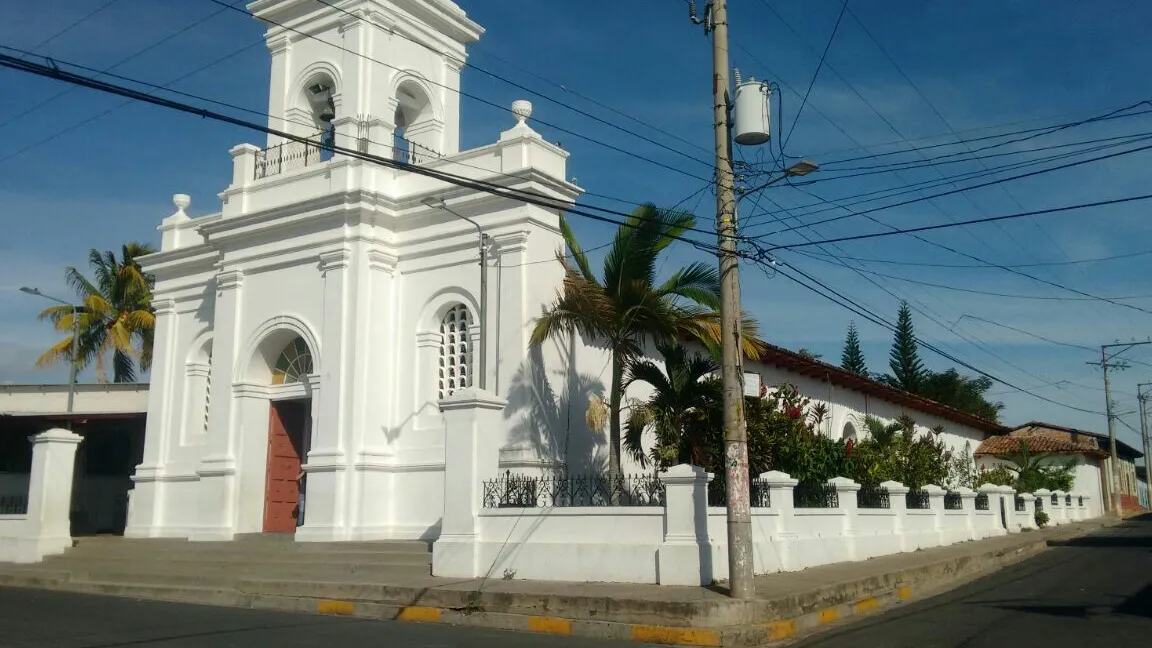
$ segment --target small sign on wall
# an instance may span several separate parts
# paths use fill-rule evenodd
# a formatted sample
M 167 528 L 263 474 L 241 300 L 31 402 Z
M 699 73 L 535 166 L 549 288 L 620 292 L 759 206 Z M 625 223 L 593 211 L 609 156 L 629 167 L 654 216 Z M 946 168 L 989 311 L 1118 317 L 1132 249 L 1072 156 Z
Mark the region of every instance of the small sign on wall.
M 744 388 L 743 392 L 745 397 L 752 397 L 757 398 L 763 396 L 762 389 L 762 379 L 760 375 L 756 373 L 746 373 L 744 375 Z

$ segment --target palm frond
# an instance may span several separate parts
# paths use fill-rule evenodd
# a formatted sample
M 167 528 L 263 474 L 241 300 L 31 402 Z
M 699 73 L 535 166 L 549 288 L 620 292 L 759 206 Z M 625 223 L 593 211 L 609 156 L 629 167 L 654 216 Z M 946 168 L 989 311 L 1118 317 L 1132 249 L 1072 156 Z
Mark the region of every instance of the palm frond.
M 560 220 L 560 227 L 563 238 L 572 258 L 583 277 L 589 281 L 596 282 L 596 277 L 592 271 L 585 252 L 572 231 L 565 217 L 561 215 Z

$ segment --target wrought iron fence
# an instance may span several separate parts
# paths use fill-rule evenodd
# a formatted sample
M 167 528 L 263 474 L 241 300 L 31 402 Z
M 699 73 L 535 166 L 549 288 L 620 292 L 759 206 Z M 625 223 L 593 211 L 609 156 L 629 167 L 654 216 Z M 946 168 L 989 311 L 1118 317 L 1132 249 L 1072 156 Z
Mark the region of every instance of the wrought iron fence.
M 839 508 L 839 503 L 838 493 L 833 485 L 816 482 L 800 482 L 793 491 L 794 508 Z
M 891 509 L 890 496 L 887 489 L 880 487 L 875 487 L 863 486 L 857 493 L 858 508 L 865 509 Z
M 0 497 L 0 515 L 23 515 L 27 513 L 27 509 L 28 503 L 26 495 L 5 495 Z
M 1015 512 L 1022 512 L 1026 510 L 1026 503 L 1023 497 L 1017 494 L 1014 499 Z
M 1058 496 L 1056 493 L 1052 493 L 1051 496 L 1051 504 L 1054 506 L 1058 504 L 1059 503 Z
M 270 147 L 258 153 L 255 172 L 255 180 L 277 175 L 286 172 L 318 164 L 331 158 L 331 149 L 329 144 L 320 142 L 322 135 L 313 135 L 308 142 L 290 141 Z
M 985 511 L 989 510 L 989 498 L 988 494 L 984 493 L 979 493 L 975 499 L 975 510 Z
M 1044 498 L 1040 497 L 1036 497 L 1034 501 L 1035 503 L 1036 510 L 1039 511 L 1043 510 L 1044 506 Z
M 1078 496 L 1078 504 L 1079 508 L 1084 506 L 1084 501 L 1083 496 Z
M 663 506 L 665 501 L 665 485 L 654 475 L 609 476 L 605 475 L 586 475 L 580 476 L 562 475 L 541 477 L 522 475 L 513 475 L 510 471 L 497 478 L 483 482 L 483 507 L 488 508 L 525 508 L 625 506 Z
M 1072 496 L 1068 493 L 1065 497 L 1065 506 L 1071 507 L 1072 503 Z
M 749 484 L 750 490 L 750 507 L 755 508 L 767 508 L 771 507 L 770 491 L 765 481 L 758 478 L 750 480 Z M 708 506 L 722 507 L 727 505 L 727 496 L 726 481 L 714 479 L 708 484 Z
M 944 508 L 947 510 L 963 510 L 961 493 L 948 492 L 944 498 Z
M 906 508 L 912 510 L 925 510 L 930 508 L 930 500 L 929 495 L 926 491 L 920 490 L 910 490 L 906 495 Z

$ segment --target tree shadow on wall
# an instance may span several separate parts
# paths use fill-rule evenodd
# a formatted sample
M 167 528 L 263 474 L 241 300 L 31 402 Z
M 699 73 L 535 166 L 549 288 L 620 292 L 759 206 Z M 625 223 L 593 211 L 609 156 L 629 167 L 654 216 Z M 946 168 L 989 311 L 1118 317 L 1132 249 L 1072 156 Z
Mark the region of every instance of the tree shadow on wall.
M 605 386 L 597 376 L 580 372 L 576 364 L 577 341 L 574 335 L 563 341 L 549 341 L 558 352 L 559 358 L 551 367 L 546 364 L 541 347 L 531 347 L 525 360 L 513 378 L 508 393 L 508 406 L 505 411 L 505 418 L 518 419 L 509 433 L 509 447 L 532 449 L 540 460 L 563 467 L 570 474 L 603 473 L 607 465 L 605 432 L 589 430 L 585 416 L 593 395 L 605 399 Z M 562 393 L 557 393 L 553 385 L 562 385 Z

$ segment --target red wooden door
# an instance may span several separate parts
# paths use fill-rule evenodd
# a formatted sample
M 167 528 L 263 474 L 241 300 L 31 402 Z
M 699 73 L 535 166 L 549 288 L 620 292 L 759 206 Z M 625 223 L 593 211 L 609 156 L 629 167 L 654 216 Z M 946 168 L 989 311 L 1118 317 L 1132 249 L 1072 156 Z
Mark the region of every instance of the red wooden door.
M 309 414 L 307 404 L 286 401 L 271 403 L 266 485 L 263 532 L 295 532 L 300 511 L 300 482 L 298 478 L 301 472 L 304 432 Z

